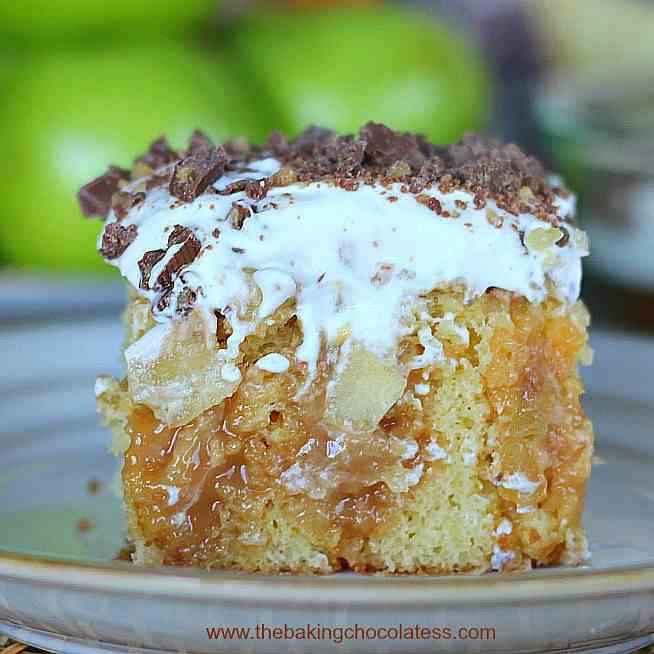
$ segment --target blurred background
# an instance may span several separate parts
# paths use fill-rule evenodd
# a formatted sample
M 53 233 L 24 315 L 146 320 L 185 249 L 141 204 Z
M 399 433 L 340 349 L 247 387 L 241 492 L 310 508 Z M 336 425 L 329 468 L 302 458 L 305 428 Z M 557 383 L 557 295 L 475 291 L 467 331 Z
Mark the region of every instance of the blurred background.
M 592 256 L 587 260 L 584 293 L 597 323 L 654 333 L 654 2 L 648 0 L 426 0 L 341 2 L 321 0 L 111 0 L 0 0 L 0 324 L 32 318 L 118 313 L 124 293 L 114 271 L 102 262 L 93 245 L 102 224 L 81 217 L 75 196 L 80 185 L 104 171 L 109 162 L 126 167 L 155 138 L 163 133 L 179 146 L 197 125 L 219 140 L 241 134 L 257 142 L 275 128 L 296 133 L 312 121 L 341 130 L 354 130 L 371 118 L 398 128 L 423 132 L 436 142 L 451 142 L 469 130 L 483 130 L 514 141 L 544 158 L 579 193 L 580 221 L 590 234 Z

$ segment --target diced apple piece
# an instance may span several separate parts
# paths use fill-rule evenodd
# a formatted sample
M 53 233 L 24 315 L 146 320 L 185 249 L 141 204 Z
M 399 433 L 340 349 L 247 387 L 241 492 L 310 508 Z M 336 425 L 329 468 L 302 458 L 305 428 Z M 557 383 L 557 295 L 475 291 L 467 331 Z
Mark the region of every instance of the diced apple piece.
M 327 419 L 337 425 L 365 429 L 374 429 L 386 412 L 402 397 L 406 384 L 406 377 L 392 364 L 384 360 L 356 344 L 348 354 L 344 367 L 328 385 L 327 396 Z
M 125 312 L 124 320 L 126 327 L 124 346 L 128 347 L 142 336 L 156 324 L 152 316 L 150 301 L 134 296 L 130 301 Z
M 175 426 L 187 423 L 209 408 L 218 404 L 233 394 L 240 382 L 240 372 L 225 350 L 217 347 L 214 340 L 207 337 L 203 321 L 195 315 L 181 321 L 157 325 L 148 331 L 125 351 L 129 387 L 134 401 L 148 406 L 159 420 L 168 425 Z

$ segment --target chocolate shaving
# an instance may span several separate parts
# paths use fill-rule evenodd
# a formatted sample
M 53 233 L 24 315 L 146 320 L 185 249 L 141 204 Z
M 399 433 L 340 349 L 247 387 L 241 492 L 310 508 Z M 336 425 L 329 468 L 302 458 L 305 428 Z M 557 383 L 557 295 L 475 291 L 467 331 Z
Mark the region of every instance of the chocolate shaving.
M 222 196 L 243 192 L 252 206 L 234 202 L 226 218 L 234 229 L 241 229 L 253 212 L 277 207 L 276 198 L 264 205 L 260 203 L 273 188 L 300 183 L 323 183 L 348 191 L 355 191 L 364 185 L 382 185 L 390 202 L 396 202 L 401 193 L 409 193 L 441 218 L 458 217 L 458 211 L 448 212 L 426 190 L 436 189 L 445 194 L 461 189 L 472 195 L 471 203 L 455 199 L 456 209 L 484 209 L 491 200 L 501 209 L 514 214 L 529 213 L 562 229 L 563 233 L 557 244 L 563 248 L 571 239 L 570 232 L 560 226 L 573 224 L 572 219 L 557 216 L 557 196 L 566 196 L 566 189 L 551 187 L 543 165 L 515 145 L 472 134 L 446 147 L 431 144 L 422 135 L 398 132 L 384 125 L 372 122 L 363 126 L 358 134 L 340 135 L 331 130 L 315 126 L 309 127 L 294 140 L 274 131 L 263 146 L 253 146 L 242 138 L 216 148 L 204 132 L 194 132 L 184 153 L 176 153 L 164 138 L 158 139 L 135 163 L 131 178 L 144 176 L 145 192 L 128 192 L 119 188 L 130 179 L 130 172 L 114 167 L 79 190 L 79 201 L 84 215 L 106 217 L 112 206 L 119 221 L 125 218 L 131 209 L 144 201 L 148 191 L 165 184 L 176 201 L 168 203 L 171 209 L 196 199 L 228 170 L 235 180 L 221 190 L 210 190 Z M 176 224 L 169 235 L 166 249 L 147 251 L 138 263 L 141 274 L 140 287 L 149 290 L 153 268 L 164 258 L 171 247 L 177 248 L 152 284 L 158 295 L 154 306 L 162 311 L 173 302 L 178 311 L 189 311 L 201 289 L 187 289 L 181 271 L 201 254 L 201 243 L 188 227 Z M 99 251 L 109 260 L 119 257 L 137 236 L 137 227 L 116 222 L 106 226 Z M 254 173 L 250 163 L 266 157 L 275 157 L 281 166 L 275 174 L 259 179 L 239 179 L 244 173 Z M 498 222 L 490 213 L 489 220 L 494 224 Z M 235 253 L 243 253 L 242 248 L 232 248 Z M 220 234 L 217 227 L 213 234 L 216 239 Z
M 111 205 L 118 220 L 123 220 L 128 214 L 130 210 L 145 201 L 146 195 L 144 192 L 131 193 L 124 191 L 118 191 L 112 195 Z
M 103 257 L 109 260 L 113 260 L 121 256 L 130 244 L 136 239 L 138 232 L 136 225 L 131 225 L 125 227 L 117 222 L 107 224 L 102 234 L 101 246 L 99 250 Z
M 166 310 L 170 305 L 172 299 L 173 291 L 172 287 L 165 289 L 163 293 L 161 293 L 155 303 L 155 308 L 157 312 L 162 312 Z
M 283 156 L 288 152 L 289 144 L 286 135 L 279 131 L 273 131 L 270 135 L 264 147 L 266 149 L 271 151 L 276 156 Z
M 264 179 L 252 180 L 247 181 L 245 188 L 245 193 L 251 200 L 258 201 L 264 198 L 267 194 L 270 188 L 270 183 L 268 178 L 262 178 Z
M 191 202 L 204 192 L 208 186 L 221 177 L 228 159 L 225 150 L 221 147 L 200 147 L 176 164 L 173 175 L 169 185 L 169 193 L 184 202 Z
M 253 151 L 252 147 L 245 137 L 240 137 L 235 139 L 228 141 L 223 144 L 224 149 L 233 159 L 242 161 L 250 155 Z
M 172 245 L 181 243 L 188 239 L 193 234 L 190 229 L 182 225 L 176 224 L 170 234 L 167 243 L 168 247 L 172 246 Z
M 119 190 L 120 183 L 129 180 L 129 171 L 111 165 L 105 173 L 82 187 L 78 193 L 78 199 L 83 214 L 87 217 L 95 217 L 106 218 L 109 214 L 111 207 L 112 196 Z
M 196 152 L 205 148 L 211 148 L 215 147 L 213 142 L 202 130 L 196 129 L 193 133 L 189 141 L 187 152 L 190 154 Z
M 295 170 L 300 181 L 310 181 L 314 179 L 330 175 L 347 176 L 354 174 L 358 171 L 363 161 L 365 148 L 365 142 L 351 135 L 337 136 L 335 132 L 320 127 L 312 126 L 307 129 L 293 142 L 285 148 L 277 147 L 277 151 L 272 153 L 281 159 L 286 165 Z
M 324 181 L 349 191 L 357 190 L 361 184 L 402 182 L 402 192 L 417 195 L 436 185 L 444 193 L 462 188 L 477 196 L 475 206 L 482 209 L 489 194 L 501 208 L 515 214 L 528 210 L 550 221 L 556 214 L 555 195 L 565 194 L 565 189 L 550 189 L 543 166 L 515 145 L 472 134 L 447 147 L 435 145 L 419 134 L 397 132 L 383 124 L 370 122 L 362 127 L 357 135 L 339 135 L 332 130 L 313 125 L 292 141 L 280 132 L 273 132 L 263 146 L 257 147 L 240 138 L 215 148 L 207 135 L 198 130 L 193 133 L 185 157 L 177 163 L 170 179 L 160 171 L 146 180 L 146 190 L 168 182 L 170 193 L 183 202 L 191 202 L 227 171 L 246 172 L 250 162 L 268 155 L 277 158 L 282 166 L 281 170 L 265 180 L 236 180 L 217 193 L 224 195 L 245 191 L 256 202 L 264 197 L 270 187 L 296 183 Z M 80 201 L 86 215 L 106 215 L 108 202 L 119 182 L 127 178 L 127 172 L 112 168 L 108 174 L 80 190 Z M 179 156 L 162 137 L 137 161 L 154 168 L 176 161 Z M 533 191 L 534 197 L 525 202 L 524 188 Z M 107 184 L 111 184 L 111 193 L 105 193 Z
M 544 169 L 536 159 L 523 153 L 515 144 L 502 145 L 499 141 L 484 138 L 475 134 L 468 134 L 460 141 L 447 148 L 448 162 L 453 176 L 468 186 L 484 187 L 495 193 L 516 192 L 525 185 L 535 192 L 541 192 L 546 185 Z
M 136 159 L 136 162 L 144 164 L 153 169 L 157 169 L 179 160 L 179 155 L 170 145 L 165 137 L 161 137 L 151 144 L 147 152 Z
M 199 253 L 201 248 L 200 242 L 190 229 L 176 225 L 168 240 L 168 247 L 181 244 L 182 245 L 166 264 L 154 283 L 153 290 L 158 291 L 171 289 L 175 278 L 179 273 L 181 269 L 193 262 Z
M 420 194 L 415 197 L 417 201 L 436 213 L 440 215 L 442 212 L 442 207 L 440 202 L 437 198 L 424 194 Z
M 417 169 L 423 164 L 425 157 L 420 147 L 417 135 L 397 132 L 382 124 L 369 122 L 360 130 L 360 137 L 366 141 L 365 157 L 373 166 L 388 167 L 401 160 L 407 162 L 412 168 Z
M 176 310 L 178 314 L 185 316 L 189 314 L 196 302 L 197 298 L 197 292 L 188 287 L 184 287 L 179 294 L 177 299 Z
M 149 290 L 149 285 L 150 277 L 153 267 L 166 255 L 166 250 L 160 249 L 156 250 L 145 252 L 143 256 L 138 263 L 141 275 L 139 287 L 146 290 Z
M 172 171 L 168 170 L 169 171 L 157 173 L 147 178 L 145 182 L 146 190 L 149 191 L 156 188 L 169 184 L 172 176 Z
M 225 315 L 219 310 L 215 310 L 214 313 L 216 317 L 217 322 L 216 331 L 216 339 L 219 344 L 224 345 L 233 332 L 229 321 Z
M 230 183 L 223 188 L 215 191 L 218 195 L 222 195 L 224 196 L 233 194 L 244 191 L 251 180 L 245 179 L 240 180 L 236 180 L 235 182 Z
M 272 175 L 270 179 L 271 185 L 275 187 L 281 187 L 288 186 L 297 182 L 297 174 L 292 168 L 285 166 Z
M 570 239 L 570 233 L 568 230 L 561 226 L 559 226 L 559 228 L 563 233 L 563 235 L 556 241 L 556 245 L 560 247 L 564 247 L 569 243 Z
M 230 210 L 227 215 L 227 218 L 234 229 L 241 230 L 245 220 L 251 216 L 252 212 L 249 208 L 234 202 Z

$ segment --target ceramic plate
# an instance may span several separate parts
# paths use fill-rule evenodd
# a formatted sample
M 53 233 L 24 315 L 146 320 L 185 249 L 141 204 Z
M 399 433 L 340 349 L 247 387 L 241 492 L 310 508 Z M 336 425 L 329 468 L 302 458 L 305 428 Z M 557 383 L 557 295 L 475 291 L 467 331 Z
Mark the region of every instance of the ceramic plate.
M 654 342 L 600 331 L 593 335 L 597 363 L 587 376 L 589 408 L 596 425 L 598 446 L 586 517 L 593 558 L 589 566 L 577 569 L 554 568 L 510 576 L 391 578 L 345 574 L 327 577 L 280 576 L 276 577 L 169 569 L 138 569 L 113 559 L 123 543 L 123 524 L 119 502 L 111 490 L 117 464 L 105 450 L 109 435 L 97 425 L 92 388 L 98 371 L 114 372 L 120 367 L 115 359 L 121 337 L 118 320 L 97 319 L 35 326 L 9 326 L 1 331 L 3 365 L 0 376 L 0 631 L 29 643 L 60 652 L 80 653 L 133 651 L 250 652 L 546 652 L 573 651 L 628 652 L 651 641 L 654 626 Z M 246 631 L 219 631 L 224 627 L 238 627 Z

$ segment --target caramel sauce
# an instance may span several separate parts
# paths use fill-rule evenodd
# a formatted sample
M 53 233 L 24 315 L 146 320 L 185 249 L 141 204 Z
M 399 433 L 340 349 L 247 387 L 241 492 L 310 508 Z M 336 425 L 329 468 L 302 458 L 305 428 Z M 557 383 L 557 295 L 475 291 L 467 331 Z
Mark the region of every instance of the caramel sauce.
M 509 307 L 514 330 L 497 330 L 492 340 L 493 360 L 485 373 L 486 393 L 493 412 L 493 420 L 500 428 L 499 456 L 503 475 L 518 472 L 533 482 L 541 482 L 537 491 L 526 497 L 516 491 L 498 487 L 504 510 L 512 515 L 518 523 L 523 517 L 515 511 L 521 506 L 544 509 L 556 517 L 558 524 L 563 519 L 571 526 L 579 525 L 592 451 L 592 430 L 580 404 L 581 385 L 576 369 L 577 356 L 585 341 L 585 332 L 564 315 L 543 319 L 542 313 L 535 311 L 525 299 L 513 298 Z M 562 542 L 539 544 L 542 536 L 535 530 L 530 530 L 525 542 L 542 562 L 555 561 L 563 550 Z
M 353 560 L 366 538 L 389 527 L 397 500 L 380 478 L 385 474 L 410 470 L 411 462 L 402 460 L 403 452 L 389 434 L 380 429 L 373 434 L 349 434 L 342 445 L 323 424 L 325 375 L 319 377 L 311 392 L 298 403 L 293 399 L 300 385 L 292 373 L 273 376 L 251 368 L 234 396 L 204 413 L 186 426 L 171 428 L 161 424 L 147 407 L 139 406 L 127 420 L 131 443 L 126 453 L 123 477 L 127 501 L 133 504 L 144 539 L 164 551 L 166 564 L 207 564 L 236 539 L 244 546 L 263 547 L 266 543 L 258 523 L 271 501 L 295 518 L 315 542 L 335 547 L 339 557 Z M 282 476 L 293 464 L 301 465 L 312 488 L 298 492 Z M 277 395 L 266 407 L 265 425 L 256 417 L 274 386 Z M 319 493 L 320 473 L 327 471 L 332 478 Z M 275 431 L 283 426 L 285 439 L 277 441 Z
M 276 376 L 250 365 L 235 395 L 181 427 L 170 428 L 160 423 L 146 406 L 138 406 L 129 418 L 127 428 L 131 441 L 125 456 L 123 479 L 127 503 L 134 508 L 140 536 L 163 552 L 165 564 L 208 566 L 218 559 L 224 566 L 234 548 L 266 548 L 270 536 L 263 527 L 270 505 L 291 518 L 318 549 L 328 552 L 332 567 L 357 567 L 366 539 L 384 534 L 393 528 L 398 509 L 412 487 L 407 480 L 419 463 L 395 435 L 424 445 L 434 437 L 414 404 L 400 401 L 391 408 L 373 431 L 339 433 L 325 422 L 325 390 L 332 371 L 323 363 L 310 390 L 297 399 L 306 372 L 297 365 Z M 507 300 L 511 323 L 495 329 L 491 342 L 491 361 L 483 372 L 484 392 L 491 410 L 489 425 L 496 425 L 500 437 L 497 444 L 503 476 L 517 472 L 540 485 L 537 493 L 526 498 L 515 490 L 498 487 L 501 511 L 518 522 L 523 518 L 517 510 L 528 503 L 577 525 L 590 463 L 590 427 L 578 401 L 581 387 L 575 368 L 577 355 L 585 340 L 584 332 L 568 316 L 542 312 L 521 298 Z M 562 553 L 562 542 L 542 542 L 539 532 L 531 529 L 521 545 L 544 561 L 553 560 Z M 477 365 L 479 336 L 471 331 L 469 345 L 445 344 L 445 356 L 464 358 Z M 499 541 L 505 549 L 520 548 L 516 530 Z M 408 384 L 420 383 L 421 370 L 410 373 Z M 434 369 L 431 382 L 436 386 L 440 372 Z M 496 303 L 488 294 L 479 302 Z

